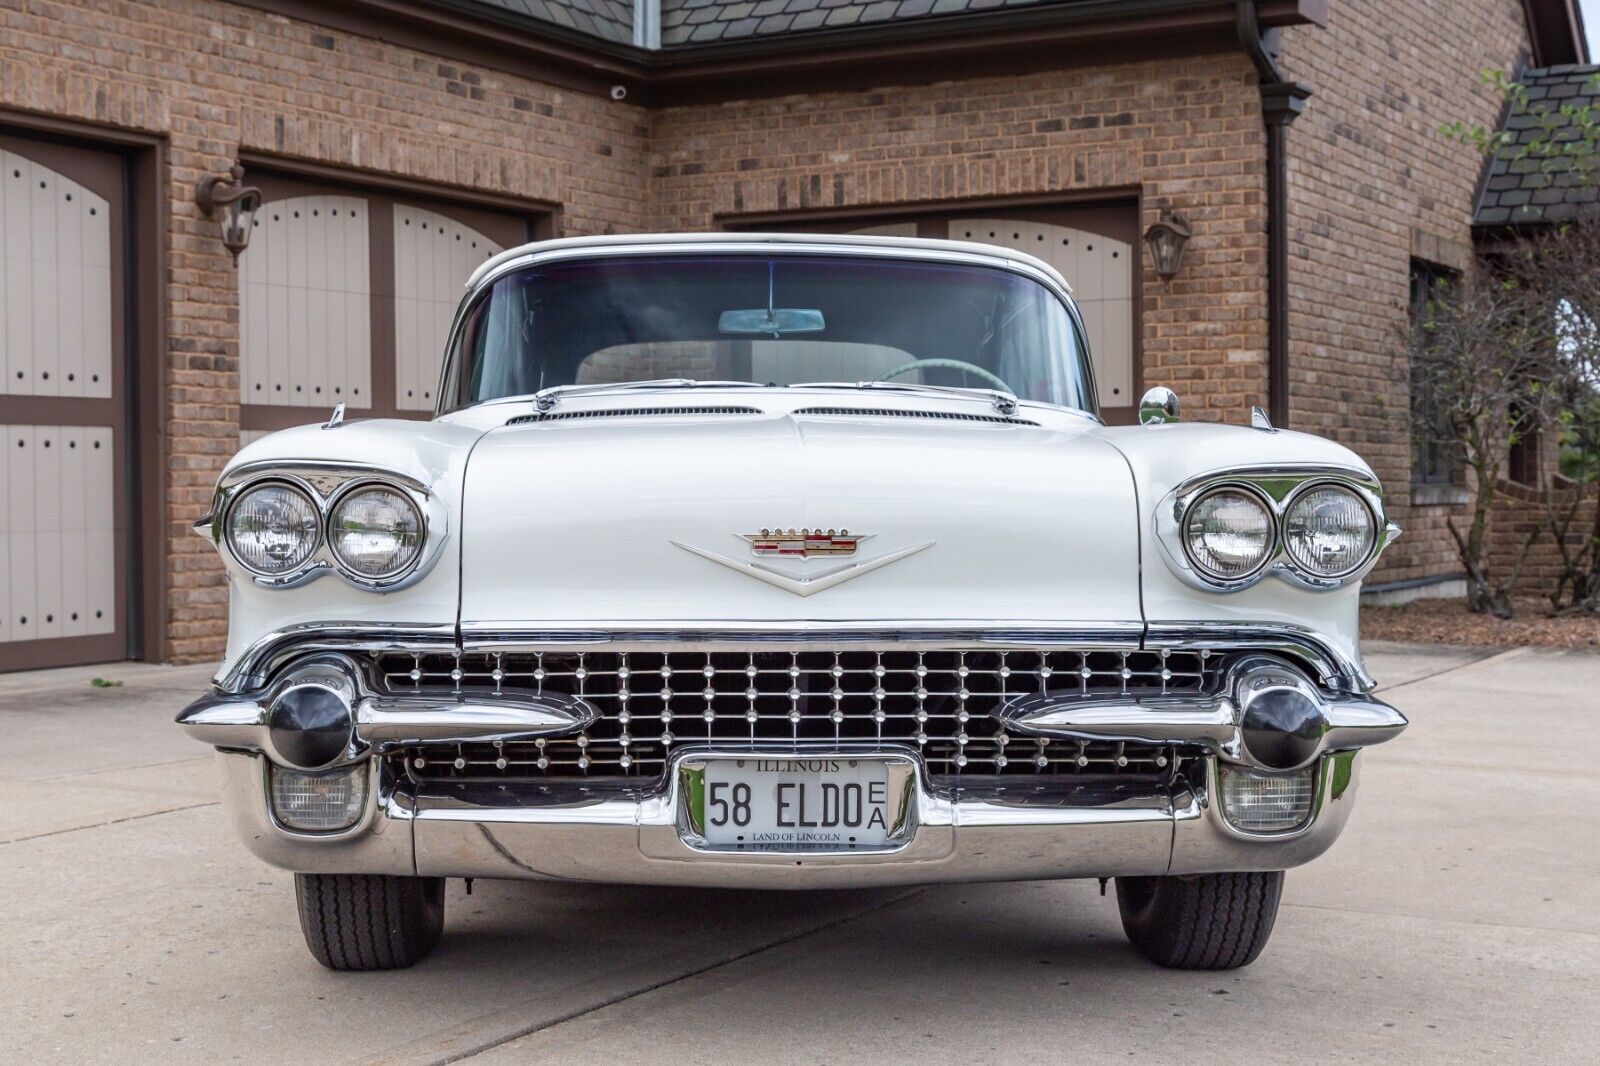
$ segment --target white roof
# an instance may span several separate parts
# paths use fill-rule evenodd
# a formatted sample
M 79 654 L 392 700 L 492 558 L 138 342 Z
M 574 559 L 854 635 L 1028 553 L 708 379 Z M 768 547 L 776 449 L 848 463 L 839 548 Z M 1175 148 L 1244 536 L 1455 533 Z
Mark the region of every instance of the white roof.
M 660 233 L 572 237 L 533 242 L 503 251 L 477 267 L 465 284 L 470 290 L 503 265 L 522 259 L 572 252 L 592 253 L 608 249 L 636 252 L 658 249 L 662 251 L 696 245 L 716 245 L 716 250 L 738 253 L 760 250 L 802 252 L 820 247 L 856 247 L 864 249 L 894 249 L 909 257 L 946 258 L 954 254 L 966 258 L 983 258 L 1023 265 L 1056 281 L 1070 295 L 1072 286 L 1053 267 L 1038 258 L 1016 250 L 978 242 L 893 236 L 814 233 Z

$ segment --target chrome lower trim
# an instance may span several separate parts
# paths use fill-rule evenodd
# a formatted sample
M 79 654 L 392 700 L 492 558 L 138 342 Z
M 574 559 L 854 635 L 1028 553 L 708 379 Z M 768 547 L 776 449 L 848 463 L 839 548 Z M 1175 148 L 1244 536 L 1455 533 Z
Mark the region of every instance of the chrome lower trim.
M 385 779 L 380 765 L 369 816 L 354 830 L 324 835 L 287 831 L 271 816 L 262 756 L 221 753 L 227 776 L 223 799 L 251 851 L 268 864 L 301 872 L 340 872 L 755 888 L 841 888 L 953 882 L 1180 874 L 1283 869 L 1309 861 L 1330 847 L 1348 817 L 1356 787 L 1356 752 L 1325 755 L 1319 767 L 1318 796 L 1310 823 L 1290 833 L 1253 835 L 1231 828 L 1216 805 L 1216 761 L 1202 759 L 1203 779 L 1162 784 L 1108 784 L 1038 795 L 929 791 L 924 778 L 914 794 L 916 831 L 897 851 L 820 854 L 708 853 L 687 843 L 679 829 L 680 803 L 675 773 L 659 791 L 513 790 L 497 786 L 417 787 Z

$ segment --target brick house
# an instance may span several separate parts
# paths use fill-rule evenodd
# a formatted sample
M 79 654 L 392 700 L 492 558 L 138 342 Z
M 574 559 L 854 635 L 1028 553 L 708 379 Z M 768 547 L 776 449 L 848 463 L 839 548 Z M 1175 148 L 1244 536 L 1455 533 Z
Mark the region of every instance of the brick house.
M 559 234 L 728 228 L 874 230 L 990 240 L 1025 247 L 1055 261 L 1083 295 L 1109 419 L 1126 420 L 1147 384 L 1175 387 L 1190 418 L 1246 421 L 1253 403 L 1271 407 L 1275 421 L 1347 441 L 1377 466 L 1407 533 L 1372 580 L 1390 585 L 1447 579 L 1456 567 L 1441 525 L 1461 492 L 1414 476 L 1402 334 L 1416 271 L 1458 267 L 1471 257 L 1482 160 L 1436 132 L 1449 119 L 1492 125 L 1499 104 L 1477 81 L 1479 68 L 1584 63 L 1582 28 L 1572 0 L 741 0 L 18 0 L 0 7 L 0 241 L 4 254 L 0 493 L 0 669 L 125 658 L 203 660 L 222 648 L 226 591 L 213 552 L 188 530 L 241 438 L 322 417 L 339 400 L 355 415 L 428 416 L 443 329 L 469 265 L 512 243 Z M 266 200 L 237 269 L 196 200 L 196 183 L 239 162 Z M 1182 212 L 1194 230 L 1180 274 L 1166 282 L 1152 270 L 1139 236 L 1166 211 Z

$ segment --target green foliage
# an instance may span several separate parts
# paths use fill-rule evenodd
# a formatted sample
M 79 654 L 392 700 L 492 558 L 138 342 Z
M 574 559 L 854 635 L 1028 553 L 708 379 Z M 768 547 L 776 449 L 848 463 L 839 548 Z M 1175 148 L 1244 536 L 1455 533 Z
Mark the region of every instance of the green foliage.
M 1511 162 L 1528 159 L 1535 160 L 1544 174 L 1572 174 L 1586 182 L 1600 166 L 1600 108 L 1593 102 L 1564 103 L 1558 100 L 1530 99 L 1527 86 L 1497 68 L 1484 68 L 1480 73 L 1480 82 L 1500 96 L 1506 105 L 1507 122 L 1502 125 L 1526 127 L 1521 129 L 1492 129 L 1458 120 L 1442 125 L 1439 130 L 1448 138 Z M 1600 73 L 1588 85 L 1589 91 L 1600 93 Z M 1532 123 L 1510 121 L 1525 117 Z

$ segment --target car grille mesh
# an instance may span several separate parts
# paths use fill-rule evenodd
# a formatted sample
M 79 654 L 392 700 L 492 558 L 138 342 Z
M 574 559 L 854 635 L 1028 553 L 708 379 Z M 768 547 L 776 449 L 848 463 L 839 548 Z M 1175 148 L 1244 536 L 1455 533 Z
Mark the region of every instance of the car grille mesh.
M 1168 773 L 1177 752 L 1159 746 L 1007 735 L 993 714 L 1007 699 L 1034 693 L 1117 695 L 1200 694 L 1210 682 L 1218 660 L 1204 652 L 1072 650 L 1054 648 L 998 651 L 985 649 L 698 652 L 558 652 L 453 655 L 385 653 L 377 658 L 377 680 L 393 693 L 488 690 L 579 695 L 600 710 L 600 717 L 585 733 L 536 740 L 436 745 L 406 753 L 411 772 L 428 779 L 542 779 L 611 778 L 658 779 L 672 750 L 683 747 L 819 749 L 843 743 L 893 746 L 918 750 L 933 777 Z

